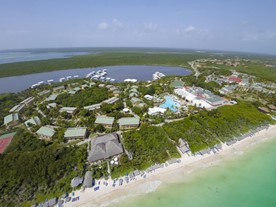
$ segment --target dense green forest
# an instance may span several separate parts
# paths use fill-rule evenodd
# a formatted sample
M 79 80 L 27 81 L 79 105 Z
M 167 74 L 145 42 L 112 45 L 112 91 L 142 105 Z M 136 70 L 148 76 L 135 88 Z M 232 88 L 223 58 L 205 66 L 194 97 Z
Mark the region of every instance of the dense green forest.
M 57 98 L 56 103 L 60 104 L 65 107 L 82 107 L 90 105 L 99 103 L 108 98 L 109 98 L 110 93 L 109 93 L 107 88 L 100 88 L 95 87 L 84 90 L 81 90 L 81 91 L 75 94 L 71 95 L 67 93 L 60 94 Z
M 35 61 L 12 63 L 4 64 L 0 64 L 0 77 L 19 75 L 51 71 L 66 69 L 94 67 L 102 66 L 123 65 L 178 65 L 176 66 L 185 64 L 188 66 L 187 62 L 202 57 L 202 55 L 194 53 L 192 54 L 165 54 L 161 53 L 153 54 L 148 53 L 126 52 L 105 53 L 93 54 L 71 57 L 72 58 L 56 59 Z M 204 56 L 210 56 L 209 54 Z
M 105 51 L 101 53 L 92 54 L 72 57 L 71 58 L 57 59 L 35 61 L 21 62 L 16 63 L 0 64 L 0 77 L 4 77 L 42 72 L 78 68 L 120 65 L 162 65 L 175 66 L 190 67 L 188 62 L 193 60 L 205 58 L 215 58 L 219 59 L 234 58 L 238 55 L 236 54 L 217 55 L 213 53 L 198 53 L 193 51 L 179 52 L 161 51 L 154 53 L 150 53 L 146 51 L 141 51 L 137 50 L 115 50 Z M 267 68 L 262 64 L 251 63 L 248 67 L 239 67 L 234 69 L 239 71 L 248 73 L 266 79 L 275 80 L 276 76 L 276 68 Z M 250 58 L 263 60 L 268 62 L 275 61 L 275 59 L 268 57 L 251 56 Z M 243 54 L 239 54 L 240 57 L 248 58 L 248 56 Z M 222 67 L 228 70 L 233 68 Z
M 140 170 L 145 169 L 153 164 L 158 163 L 163 163 L 168 160 L 175 157 L 180 157 L 180 156 L 174 143 L 168 137 L 165 131 L 161 127 L 151 126 L 146 124 L 141 126 L 140 130 L 134 130 L 128 131 L 123 133 L 122 138 L 123 136 L 123 143 L 128 152 L 132 154 L 133 158 L 130 162 L 126 155 L 122 155 L 120 159 L 120 166 L 112 170 L 114 170 L 112 174 L 115 177 L 119 175 L 122 175 L 135 169 L 139 169 Z
M 253 127 L 259 126 L 259 125 L 272 122 L 272 119 L 267 115 L 260 112 L 252 105 L 248 103 L 240 103 L 233 106 L 223 106 L 218 108 L 211 111 L 203 111 L 184 119 L 180 121 L 173 122 L 164 124 L 163 127 L 171 139 L 175 140 L 177 143 L 179 138 L 184 138 L 188 143 L 190 147 L 192 152 L 200 151 L 201 150 L 212 146 L 221 141 L 224 142 L 234 137 L 246 132 Z
M 34 200 L 37 202 L 45 201 L 46 198 L 50 198 L 53 196 L 61 195 L 62 193 L 71 191 L 70 182 L 73 177 L 77 175 L 83 175 L 85 166 L 86 156 L 86 146 L 78 147 L 77 146 L 65 147 L 61 145 L 57 145 L 40 140 L 29 132 L 23 129 L 18 129 L 17 133 L 3 155 L 0 155 L 0 200 L 1 206 L 21 206 L 24 202 Z

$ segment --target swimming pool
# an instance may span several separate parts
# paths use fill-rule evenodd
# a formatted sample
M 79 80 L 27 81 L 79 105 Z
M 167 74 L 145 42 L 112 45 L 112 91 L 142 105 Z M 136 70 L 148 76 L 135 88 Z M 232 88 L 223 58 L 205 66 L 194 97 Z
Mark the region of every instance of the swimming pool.
M 166 108 L 165 109 L 169 108 L 171 111 L 176 112 L 178 111 L 178 108 L 180 108 L 180 104 L 174 101 L 174 98 L 170 96 L 165 96 L 164 99 L 165 97 L 165 102 L 159 106 L 162 108 Z

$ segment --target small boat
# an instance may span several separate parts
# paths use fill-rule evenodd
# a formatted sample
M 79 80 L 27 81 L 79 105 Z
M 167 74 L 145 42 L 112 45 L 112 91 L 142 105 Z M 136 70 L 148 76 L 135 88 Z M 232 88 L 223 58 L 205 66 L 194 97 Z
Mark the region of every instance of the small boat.
M 68 76 L 66 77 L 68 81 L 69 80 L 73 77 L 71 76 Z
M 130 82 L 134 83 L 137 82 L 137 79 L 125 79 L 124 82 Z
M 63 77 L 59 79 L 59 82 L 63 82 L 65 79 L 65 77 Z
M 30 87 L 32 88 L 36 88 L 34 87 L 40 86 L 38 84 L 34 84 Z
M 92 79 L 97 80 L 101 77 L 99 75 L 95 75 L 90 78 Z
M 51 79 L 46 81 L 48 82 L 46 83 L 50 84 L 55 80 Z
M 101 76 L 103 76 L 107 75 L 107 72 L 103 72 L 102 71 Z
M 164 74 L 159 72 L 155 72 L 152 77 L 153 77 L 153 80 L 157 80 L 165 76 Z

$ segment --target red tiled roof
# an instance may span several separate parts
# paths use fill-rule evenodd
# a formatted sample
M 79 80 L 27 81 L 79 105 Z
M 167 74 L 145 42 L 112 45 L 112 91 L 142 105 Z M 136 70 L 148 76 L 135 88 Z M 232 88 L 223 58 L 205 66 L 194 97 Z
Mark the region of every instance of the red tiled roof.
M 228 80 L 233 82 L 240 83 L 241 81 L 241 79 L 239 77 L 231 76 L 227 78 L 229 79 Z

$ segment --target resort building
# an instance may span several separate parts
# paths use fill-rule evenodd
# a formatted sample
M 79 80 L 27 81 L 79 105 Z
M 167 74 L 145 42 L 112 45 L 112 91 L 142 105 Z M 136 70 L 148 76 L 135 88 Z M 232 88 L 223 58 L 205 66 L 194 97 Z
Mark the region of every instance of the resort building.
M 81 92 L 81 88 L 80 87 L 76 87 L 74 88 L 67 93 L 74 94 L 75 94 L 79 92 L 80 90 Z
M 109 90 L 114 92 L 114 91 L 118 90 L 118 88 L 114 86 L 110 85 L 111 87 L 110 86 Z
M 52 138 L 55 133 L 55 130 L 53 128 L 46 126 L 44 126 L 40 128 L 36 133 L 36 134 L 42 138 L 47 138 L 45 139 L 49 138 Z
M 88 161 L 91 163 L 101 160 L 107 159 L 120 154 L 124 152 L 123 147 L 119 140 L 119 135 L 116 133 L 111 133 L 105 135 L 94 138 L 91 142 L 91 149 L 88 154 Z
M 138 92 L 139 91 L 135 88 L 131 88 L 129 91 L 130 93 L 134 93 L 137 94 Z
M 74 188 L 82 184 L 83 180 L 83 178 L 79 177 L 74 177 L 71 181 L 71 187 Z
M 51 94 L 47 99 L 46 97 L 46 101 L 55 101 L 58 95 L 56 94 Z
M 276 111 L 276 106 L 272 105 L 274 104 L 269 104 L 268 107 L 270 109 L 273 111 Z
M 106 128 L 112 128 L 114 121 L 114 117 L 98 116 L 97 117 L 95 121 L 95 124 L 101 124 Z
M 60 112 L 67 112 L 69 114 L 74 114 L 77 108 L 75 107 L 64 107 L 60 109 Z
M 50 90 L 45 90 L 43 91 L 38 93 L 39 96 L 42 96 L 46 94 L 50 93 Z
M 21 111 L 25 108 L 24 107 L 29 105 L 34 101 L 34 97 L 30 97 L 26 99 L 20 102 L 21 103 L 15 106 L 11 109 L 8 111 L 11 113 L 18 113 L 23 112 Z
M 33 125 L 40 125 L 41 123 L 40 119 L 38 119 L 40 118 L 36 116 L 34 117 L 33 117 L 28 120 L 24 122 L 25 126 L 28 128 Z
M 18 124 L 19 120 L 19 117 L 17 113 L 13 114 L 10 114 L 4 117 L 4 124 L 7 128 L 12 127 Z
M 154 97 L 150 95 L 146 94 L 144 97 L 145 99 L 151 101 L 149 100 L 153 100 Z
M 130 93 L 129 96 L 129 98 L 136 97 L 138 97 L 138 94 L 136 93 Z
M 65 131 L 64 138 L 68 140 L 75 139 L 85 139 L 87 135 L 87 128 L 83 127 L 78 127 L 74 128 L 69 128 Z
M 218 91 L 222 94 L 227 94 L 232 92 L 239 86 L 237 85 L 227 85 L 225 86 Z
M 103 103 L 112 104 L 118 101 L 120 99 L 117 97 L 113 97 L 108 99 L 104 101 L 103 102 Z
M 130 100 L 133 106 L 143 107 L 145 104 L 141 99 L 134 97 L 132 97 L 131 100 Z
M 258 107 L 259 111 L 260 111 L 264 113 L 269 113 L 271 111 L 266 107 Z
M 58 87 L 54 87 L 53 90 L 55 92 L 64 90 L 66 88 L 63 86 L 56 86 Z
M 120 129 L 122 129 L 137 128 L 139 126 L 140 122 L 140 118 L 136 117 L 123 117 L 125 118 L 120 118 L 118 121 Z
M 209 109 L 215 107 L 223 105 L 226 101 L 222 98 L 216 95 L 215 95 L 208 90 L 203 89 L 199 87 L 185 87 L 181 89 L 175 89 L 174 92 L 184 98 L 188 101 L 194 105 L 195 105 L 198 107 Z
M 101 108 L 101 104 L 96 104 L 92 105 L 86 106 L 83 108 L 86 109 L 90 111 L 97 110 L 95 109 L 100 109 Z
M 152 107 L 154 108 L 149 108 L 148 110 L 148 114 L 151 115 L 163 114 L 167 111 L 166 110 L 165 108 L 157 107 Z
M 120 95 L 120 91 L 119 90 L 115 90 L 111 93 L 114 93 L 112 94 L 116 96 Z
M 55 103 L 50 103 L 46 106 L 48 109 L 57 107 L 57 104 Z
M 44 207 L 53 207 L 58 203 L 58 199 L 57 198 L 53 198 L 46 201 L 46 202 L 41 205 Z
M 74 90 L 69 90 L 68 93 L 72 95 L 76 94 L 77 92 Z
M 87 171 L 85 174 L 83 183 L 83 187 L 85 188 L 89 188 L 93 187 L 93 183 L 92 172 L 91 171 Z
M 87 84 L 84 84 L 80 86 L 82 87 L 80 88 L 85 89 L 89 87 Z
M 231 76 L 227 77 L 227 79 L 229 83 L 240 83 L 242 81 L 239 77 L 235 76 Z
M 179 140 L 179 149 L 183 155 L 184 154 L 190 152 L 190 149 L 188 143 L 186 142 L 181 138 Z
M 24 104 L 20 104 L 13 107 L 13 108 L 8 111 L 11 113 L 20 113 L 23 109 L 25 106 Z
M 31 104 L 34 100 L 34 97 L 28 97 L 28 98 L 24 100 L 21 102 L 19 103 L 22 104 L 26 105 L 26 106 Z

